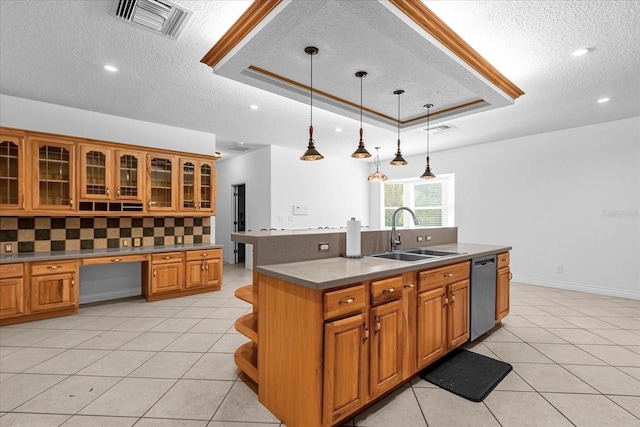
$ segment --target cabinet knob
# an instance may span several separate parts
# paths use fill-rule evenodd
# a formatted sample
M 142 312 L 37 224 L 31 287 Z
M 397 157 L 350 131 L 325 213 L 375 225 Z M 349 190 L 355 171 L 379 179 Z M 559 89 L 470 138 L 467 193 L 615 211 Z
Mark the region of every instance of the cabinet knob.
M 448 274 L 444 274 L 443 277 L 452 277 L 453 275 L 453 273 L 446 273 Z
M 205 253 L 200 255 L 203 257 L 209 256 L 208 255 L 208 253 Z
M 366 323 L 363 324 L 364 330 L 364 336 L 363 341 L 367 341 L 369 337 L 369 329 Z
M 114 258 L 116 259 L 111 259 L 111 262 L 115 263 L 123 261 L 122 260 L 122 258 Z
M 117 190 L 117 197 L 120 197 L 121 193 L 120 187 L 118 187 Z
M 156 275 L 156 270 L 154 267 L 153 272 L 153 276 L 155 279 Z
M 106 196 L 109 197 L 110 197 L 110 192 L 109 188 L 106 188 Z
M 391 293 L 395 292 L 395 288 L 388 288 L 390 289 L 385 289 L 381 292 L 386 293 Z
M 339 304 L 350 304 L 354 302 L 355 301 L 355 297 L 350 297 L 345 300 L 341 300 L 340 299 Z
M 51 266 L 47 266 L 48 269 L 50 269 L 54 270 L 62 267 L 60 266 L 53 265 Z
M 375 334 L 377 334 L 381 328 L 381 324 L 379 316 L 375 316 L 376 325 L 375 330 Z
M 404 284 L 403 287 L 406 288 L 414 288 L 414 284 Z
M 509 276 L 509 280 L 512 280 L 512 274 L 510 271 Z
M 201 271 L 204 271 L 205 270 L 204 261 L 201 265 Z
M 73 208 L 74 204 L 74 203 L 73 199 L 70 199 L 70 207 Z

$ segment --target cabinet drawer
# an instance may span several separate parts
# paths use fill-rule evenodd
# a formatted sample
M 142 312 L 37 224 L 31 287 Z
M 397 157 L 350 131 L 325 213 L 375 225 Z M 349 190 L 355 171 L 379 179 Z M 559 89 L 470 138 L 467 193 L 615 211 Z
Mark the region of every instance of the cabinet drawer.
M 469 278 L 470 263 L 468 261 L 444 267 L 423 271 L 419 273 L 419 292 L 431 289 L 435 287 L 448 285 L 448 284 L 457 282 Z
M 372 306 L 398 299 L 402 296 L 402 276 L 399 276 L 371 282 L 371 304 Z
M 509 252 L 505 252 L 497 255 L 497 267 L 498 269 L 506 267 L 508 267 L 510 262 L 510 254 Z
M 23 264 L 20 263 L 16 264 L 12 264 L 0 265 L 0 278 L 6 278 L 19 277 L 23 276 Z
M 171 263 L 174 262 L 182 261 L 182 252 L 173 252 L 169 253 L 163 253 L 155 254 L 151 255 L 151 260 L 153 264 Z
M 324 295 L 324 318 L 325 320 L 340 316 L 359 312 L 364 309 L 365 301 L 365 289 L 364 285 L 359 285 L 339 290 L 327 292 Z
M 147 255 L 141 254 L 136 255 L 114 256 L 107 257 L 91 258 L 86 258 L 82 260 L 82 265 L 87 266 L 96 265 L 113 264 L 133 262 L 141 262 L 148 261 Z
M 189 261 L 207 259 L 222 258 L 221 249 L 211 249 L 207 250 L 187 251 L 186 254 L 186 260 Z
M 76 272 L 77 268 L 77 260 L 71 261 L 43 262 L 31 263 L 31 274 L 34 276 L 48 274 L 71 273 Z

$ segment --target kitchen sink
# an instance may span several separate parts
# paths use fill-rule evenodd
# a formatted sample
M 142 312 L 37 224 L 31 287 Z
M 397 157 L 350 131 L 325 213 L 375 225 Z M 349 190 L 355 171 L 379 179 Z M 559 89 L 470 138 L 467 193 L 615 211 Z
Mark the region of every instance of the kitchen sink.
M 401 251 L 402 253 L 413 254 L 426 255 L 434 257 L 442 257 L 449 256 L 457 255 L 461 254 L 457 252 L 443 251 L 432 250 L 423 248 L 418 248 L 416 249 L 409 249 Z
M 395 260 L 407 261 L 411 262 L 418 261 L 424 261 L 434 257 L 426 255 L 422 255 L 410 253 L 400 252 L 387 252 L 383 253 L 368 255 L 371 257 L 381 258 Z

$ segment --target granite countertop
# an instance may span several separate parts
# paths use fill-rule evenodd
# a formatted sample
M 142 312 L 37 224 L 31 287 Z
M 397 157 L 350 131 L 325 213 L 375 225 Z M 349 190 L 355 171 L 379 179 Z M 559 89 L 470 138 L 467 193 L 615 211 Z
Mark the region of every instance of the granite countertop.
M 10 254 L 4 254 L 0 255 L 0 264 L 24 262 L 49 261 L 113 256 L 121 256 L 180 251 L 210 249 L 223 248 L 223 245 L 208 243 L 192 244 L 174 245 L 133 247 L 102 249 L 49 252 L 41 252 Z
M 416 270 L 427 269 L 448 265 L 472 259 L 477 257 L 505 252 L 511 250 L 511 246 L 454 243 L 431 246 L 427 249 L 458 252 L 458 255 L 430 259 L 423 261 L 410 262 L 368 257 L 357 259 L 349 259 L 341 257 L 299 262 L 257 266 L 256 272 L 314 289 L 323 290 L 350 284 L 365 280 L 375 279 Z

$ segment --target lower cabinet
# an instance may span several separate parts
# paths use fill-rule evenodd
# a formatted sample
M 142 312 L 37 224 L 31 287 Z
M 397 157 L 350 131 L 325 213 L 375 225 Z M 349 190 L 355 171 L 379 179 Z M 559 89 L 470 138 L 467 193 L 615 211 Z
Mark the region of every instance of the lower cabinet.
M 155 254 L 151 256 L 151 261 L 149 267 L 151 272 L 150 277 L 150 297 L 162 293 L 174 291 L 181 291 L 184 287 L 184 265 L 182 252 L 167 253 Z
M 78 305 L 78 288 L 77 284 L 78 268 L 78 263 L 76 259 L 72 261 L 46 262 L 31 263 L 31 281 L 30 286 L 31 292 L 31 302 L 30 309 L 31 313 L 68 309 L 77 309 Z
M 25 282 L 23 276 L 24 273 L 22 264 L 9 264 L 5 265 L 0 265 L 0 319 L 8 318 L 25 315 L 27 312 L 27 303 L 26 298 L 28 294 L 25 289 Z
M 497 255 L 497 270 L 496 293 L 496 323 L 501 321 L 506 316 L 509 314 L 510 301 L 510 282 L 511 276 L 509 264 L 510 260 L 509 253 L 505 252 Z
M 217 287 L 219 290 L 222 282 L 222 251 L 219 249 L 212 249 L 214 250 L 194 251 L 186 252 L 185 265 L 185 271 L 186 275 L 185 284 L 185 288 L 189 289 L 205 287 Z

